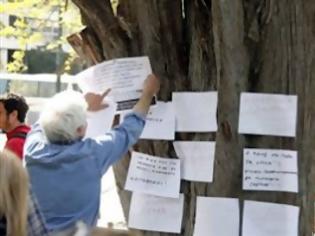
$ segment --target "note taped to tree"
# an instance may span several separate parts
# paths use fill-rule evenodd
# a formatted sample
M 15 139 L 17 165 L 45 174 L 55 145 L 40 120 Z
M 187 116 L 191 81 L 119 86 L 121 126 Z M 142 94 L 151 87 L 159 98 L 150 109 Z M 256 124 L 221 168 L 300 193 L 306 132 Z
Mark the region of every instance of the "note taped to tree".
M 131 201 L 129 214 L 128 227 L 137 229 L 153 231 L 175 233 L 180 233 L 183 214 L 184 199 L 184 195 L 180 194 L 178 199 L 172 198 L 167 198 L 154 196 L 145 194 L 133 193 Z
M 212 182 L 213 178 L 213 172 L 215 149 L 215 142 L 199 141 L 177 141 L 172 143 L 177 155 L 181 161 L 181 178 L 186 180 L 193 181 L 208 182 Z
M 100 63 L 85 70 L 77 74 L 78 84 L 83 93 L 91 92 L 98 93 L 102 93 L 109 88 L 112 90 L 108 96 L 112 98 L 117 104 L 117 111 L 130 110 L 136 103 L 139 99 L 141 92 L 138 90 L 142 90 L 144 81 L 148 75 L 152 73 L 150 62 L 148 57 L 145 56 L 141 57 L 135 57 L 114 59 Z
M 125 189 L 136 192 L 166 197 L 179 198 L 180 178 L 180 160 L 176 159 L 161 158 L 137 152 L 133 152 L 130 163 L 126 182 Z
M 172 102 L 162 102 L 158 101 L 155 106 L 151 106 L 147 116 L 145 125 L 142 133 L 139 139 L 158 140 L 175 140 L 175 114 L 173 104 Z M 124 113 L 119 117 L 121 118 L 120 122 L 122 122 Z
M 172 97 L 174 105 L 175 110 L 176 122 L 176 131 L 181 132 L 215 132 L 217 129 L 217 121 L 216 117 L 217 107 L 217 92 L 173 92 Z
M 243 170 L 243 190 L 254 190 L 275 191 L 294 192 L 298 192 L 298 176 L 297 155 L 297 151 L 283 150 L 261 149 L 244 149 Z
M 244 201 L 242 236 L 298 236 L 299 207 L 283 204 L 270 203 L 253 201 Z
M 297 96 L 293 95 L 264 94 L 254 93 L 243 93 L 242 92 L 240 102 L 239 132 L 240 133 L 245 134 L 268 135 L 291 137 L 295 137 L 296 133 L 297 107 Z
M 193 236 L 239 236 L 239 224 L 240 220 L 239 211 L 239 199 L 227 198 L 203 197 L 197 197 L 196 220 L 194 232 Z
M 164 140 L 174 140 L 175 136 L 175 114 L 173 104 L 172 102 L 157 102 L 156 106 L 150 108 L 150 109 L 146 118 L 146 123 L 143 131 L 140 137 L 141 139 Z

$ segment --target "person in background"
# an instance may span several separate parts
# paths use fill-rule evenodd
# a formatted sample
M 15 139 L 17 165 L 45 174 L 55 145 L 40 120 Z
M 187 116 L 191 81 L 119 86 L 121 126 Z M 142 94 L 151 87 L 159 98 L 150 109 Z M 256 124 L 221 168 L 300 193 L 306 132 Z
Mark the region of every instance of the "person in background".
M 122 158 L 131 146 L 137 142 L 145 125 L 145 117 L 149 109 L 152 98 L 159 91 L 160 85 L 159 79 L 153 75 L 149 75 L 145 81 L 141 97 L 131 113 L 127 115 L 122 123 L 106 134 L 93 138 L 84 138 L 87 126 L 86 110 L 97 111 L 104 108 L 103 100 L 108 91 L 101 95 L 87 93 L 84 98 L 80 93 L 72 91 L 64 91 L 52 97 L 40 116 L 39 122 L 34 125 L 27 138 L 24 149 L 26 166 L 29 172 L 32 186 L 44 215 L 48 228 L 53 235 L 71 235 L 75 230 L 75 223 L 81 221 L 89 227 L 95 227 L 98 216 L 100 203 L 101 179 L 110 166 Z
M 45 236 L 49 234 L 46 228 L 41 214 L 37 207 L 32 195 L 29 195 L 29 181 L 27 171 L 22 165 L 21 161 L 12 153 L 9 151 L 0 152 L 0 236 Z
M 5 96 L 0 97 L 0 129 L 6 132 L 7 140 L 4 149 L 14 153 L 10 155 L 5 151 L 1 158 L 2 158 L 3 164 L 0 168 L 5 168 L 5 161 L 3 158 L 8 157 L 7 164 L 12 166 L 12 172 L 5 171 L 1 172 L 2 174 L 6 173 L 9 174 L 0 179 L 3 181 L 1 185 L 3 187 L 0 191 L 8 191 L 5 196 L 1 196 L 0 202 L 0 207 L 4 207 L 1 204 L 6 204 L 16 200 L 16 196 L 9 196 L 9 190 L 3 188 L 6 186 L 7 188 L 10 183 L 14 184 L 15 183 L 19 184 L 19 188 L 11 190 L 13 195 L 15 190 L 16 191 L 27 189 L 28 190 L 25 195 L 27 199 L 27 207 L 26 211 L 27 225 L 27 235 L 32 236 L 47 235 L 47 231 L 44 219 L 42 215 L 35 196 L 33 194 L 28 181 L 16 180 L 19 178 L 12 173 L 23 173 L 18 169 L 22 166 L 22 162 L 18 160 L 16 161 L 11 161 L 12 157 L 18 158 L 22 160 L 23 156 L 23 149 L 27 134 L 30 130 L 30 127 L 25 124 L 26 115 L 29 108 L 24 98 L 16 94 L 10 93 Z M 14 214 L 18 214 L 20 210 L 19 206 Z M 24 215 L 24 211 L 21 207 L 21 215 L 18 216 Z M 15 193 L 21 198 L 22 194 Z M 19 204 L 17 201 L 11 204 Z M 25 185 L 21 186 L 22 181 Z M 19 234 L 9 234 L 12 235 L 21 235 Z M 12 207 L 8 208 L 13 211 Z M 17 161 L 21 162 L 21 163 L 17 164 Z M 4 221 L 6 218 L 2 218 Z
M 27 112 L 29 108 L 25 100 L 22 96 L 16 94 L 10 93 L 5 96 L 0 97 L 0 128 L 5 132 L 7 137 L 7 141 L 4 148 L 14 152 L 21 160 L 23 156 L 23 148 L 27 134 L 30 130 L 30 127 L 25 124 L 25 120 Z

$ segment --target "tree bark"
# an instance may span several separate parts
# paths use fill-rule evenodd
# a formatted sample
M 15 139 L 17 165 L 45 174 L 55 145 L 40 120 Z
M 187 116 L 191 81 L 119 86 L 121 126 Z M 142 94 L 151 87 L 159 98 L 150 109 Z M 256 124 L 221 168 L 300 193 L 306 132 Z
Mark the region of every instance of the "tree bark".
M 176 140 L 193 140 L 216 141 L 216 153 L 214 171 L 214 182 L 207 184 L 194 182 L 182 181 L 181 190 L 185 195 L 185 209 L 181 235 L 192 236 L 195 220 L 196 196 L 234 197 L 243 200 L 254 200 L 298 205 L 301 209 L 299 227 L 299 236 L 310 236 L 313 228 L 314 217 L 315 175 L 315 79 L 315 0 L 309 0 L 197 0 L 120 0 L 116 16 L 109 0 L 72 0 L 80 9 L 87 28 L 82 38 L 94 56 L 88 59 L 95 62 L 118 57 L 148 55 L 154 72 L 163 80 L 159 98 L 166 101 L 171 99 L 172 91 L 201 91 L 218 90 L 218 130 L 216 134 L 184 133 L 176 133 Z M 298 94 L 298 115 L 297 136 L 293 138 L 284 138 L 254 135 L 242 135 L 238 133 L 238 125 L 240 93 L 245 91 L 267 93 Z M 278 192 L 242 191 L 242 151 L 245 147 L 289 149 L 298 151 L 299 181 L 299 194 Z M 139 151 L 164 157 L 177 158 L 170 141 L 140 141 L 135 148 Z M 121 160 L 114 168 L 118 188 L 125 215 L 128 216 L 130 197 L 130 193 L 123 189 L 129 164 L 129 156 Z M 159 236 L 171 234 L 143 231 L 139 231 L 142 235 Z

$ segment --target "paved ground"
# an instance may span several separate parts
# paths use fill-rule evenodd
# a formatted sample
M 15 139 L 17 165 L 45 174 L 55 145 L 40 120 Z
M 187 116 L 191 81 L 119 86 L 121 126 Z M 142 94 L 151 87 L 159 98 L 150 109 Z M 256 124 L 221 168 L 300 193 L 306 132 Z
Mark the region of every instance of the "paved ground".
M 108 225 L 108 223 L 112 223 L 114 227 L 113 228 L 121 229 L 125 229 L 126 227 L 125 219 L 123 213 L 119 197 L 117 193 L 116 188 L 114 176 L 112 169 L 111 167 L 108 172 L 105 175 L 102 180 L 101 206 L 100 211 L 100 218 L 98 222 L 98 226 L 100 226 L 104 227 Z

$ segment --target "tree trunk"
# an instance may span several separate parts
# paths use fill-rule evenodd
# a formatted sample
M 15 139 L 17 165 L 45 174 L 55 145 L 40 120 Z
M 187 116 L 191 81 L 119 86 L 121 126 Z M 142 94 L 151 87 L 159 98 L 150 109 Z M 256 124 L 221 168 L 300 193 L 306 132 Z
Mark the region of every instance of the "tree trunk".
M 301 208 L 299 228 L 299 236 L 311 236 L 314 221 L 315 171 L 315 83 L 315 0 L 185 0 L 120 0 L 115 15 L 109 0 L 72 0 L 80 9 L 87 29 L 81 33 L 82 39 L 89 50 L 85 55 L 91 63 L 118 57 L 148 55 L 154 72 L 163 80 L 159 98 L 166 101 L 171 99 L 172 91 L 199 91 L 218 90 L 218 130 L 216 134 L 184 133 L 176 133 L 176 140 L 193 140 L 216 141 L 216 153 L 214 171 L 214 182 L 208 184 L 182 181 L 181 190 L 185 195 L 185 209 L 181 235 L 192 236 L 194 227 L 196 196 L 234 197 L 243 200 L 247 199 L 296 205 Z M 240 93 L 245 91 L 271 93 L 298 94 L 298 122 L 296 138 L 283 138 L 267 136 L 238 135 L 238 125 Z M 244 147 L 287 149 L 297 150 L 299 163 L 299 193 L 264 192 L 242 191 L 242 151 Z M 135 148 L 139 151 L 160 156 L 176 158 L 171 142 L 163 141 L 140 141 Z M 125 215 L 128 216 L 130 197 L 130 193 L 123 189 L 130 159 L 126 157 L 114 167 L 116 179 Z M 145 235 L 173 235 L 164 233 L 141 232 Z

